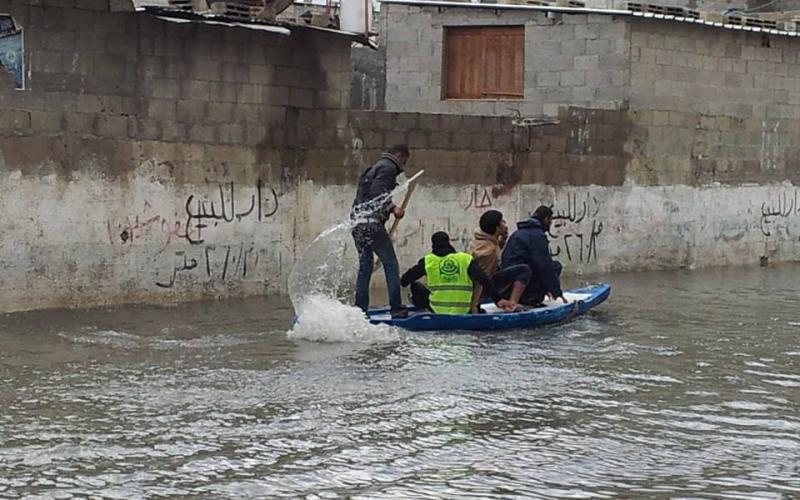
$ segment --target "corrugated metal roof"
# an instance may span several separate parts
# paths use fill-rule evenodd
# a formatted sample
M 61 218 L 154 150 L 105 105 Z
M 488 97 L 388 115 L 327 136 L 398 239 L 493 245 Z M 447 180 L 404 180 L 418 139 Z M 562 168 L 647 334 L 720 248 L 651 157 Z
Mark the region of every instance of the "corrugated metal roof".
M 178 23 L 196 23 L 234 27 L 265 31 L 286 35 L 290 35 L 292 30 L 309 30 L 326 32 L 346 37 L 353 41 L 369 47 L 376 48 L 373 42 L 363 35 L 335 29 L 321 27 L 308 24 L 298 24 L 280 20 L 271 21 L 263 20 L 248 22 L 210 13 L 200 13 L 154 5 L 141 5 L 136 8 L 136 11 L 145 13 L 166 21 Z

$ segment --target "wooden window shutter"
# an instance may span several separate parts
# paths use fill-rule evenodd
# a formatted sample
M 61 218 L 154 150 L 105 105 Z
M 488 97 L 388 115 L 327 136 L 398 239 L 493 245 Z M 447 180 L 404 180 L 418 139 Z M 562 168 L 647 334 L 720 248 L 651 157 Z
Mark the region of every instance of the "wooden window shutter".
M 444 58 L 443 68 L 444 74 L 443 97 L 447 99 L 520 99 L 524 97 L 524 26 L 492 26 L 490 27 L 451 27 L 445 29 Z

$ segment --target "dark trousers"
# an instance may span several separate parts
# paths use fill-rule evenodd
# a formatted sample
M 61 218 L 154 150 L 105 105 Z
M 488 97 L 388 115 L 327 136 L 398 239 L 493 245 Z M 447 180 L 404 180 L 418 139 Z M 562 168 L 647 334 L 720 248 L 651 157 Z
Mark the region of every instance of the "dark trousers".
M 416 308 L 421 310 L 425 309 L 430 310 L 430 298 L 431 292 L 425 285 L 418 281 L 413 281 L 410 285 L 412 303 Z
M 546 288 L 543 282 L 535 276 L 532 277 L 520 299 L 520 304 L 535 306 L 541 304 L 548 290 Z M 560 277 L 562 266 L 560 262 L 553 260 L 553 267 L 557 277 Z
M 356 284 L 355 305 L 366 312 L 369 306 L 369 291 L 374 262 L 374 255 L 378 256 L 384 269 L 388 291 L 391 310 L 395 311 L 403 309 L 400 287 L 399 265 L 393 245 L 384 225 L 379 223 L 368 223 L 355 226 L 352 232 L 356 248 L 359 255 L 359 266 Z
M 510 297 L 512 287 L 515 282 L 521 282 L 527 287 L 531 279 L 532 273 L 530 267 L 525 264 L 519 264 L 497 271 L 491 278 L 494 286 L 506 300 Z

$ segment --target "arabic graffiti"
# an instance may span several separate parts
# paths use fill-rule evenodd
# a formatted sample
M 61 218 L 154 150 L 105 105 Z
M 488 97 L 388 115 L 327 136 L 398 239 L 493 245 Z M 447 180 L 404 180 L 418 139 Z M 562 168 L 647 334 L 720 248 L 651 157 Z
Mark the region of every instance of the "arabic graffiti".
M 776 223 L 782 220 L 786 221 L 793 216 L 800 213 L 800 205 L 798 205 L 798 190 L 794 189 L 793 193 L 788 193 L 784 191 L 776 196 L 774 200 L 769 199 L 761 204 L 760 221 L 760 228 L 763 235 L 767 237 L 772 236 Z M 776 231 L 784 230 L 787 236 L 789 236 L 789 228 L 785 227 L 778 227 Z
M 175 263 L 166 274 L 166 279 L 156 279 L 155 284 L 159 287 L 168 289 L 173 288 L 181 276 L 213 283 L 225 283 L 229 284 L 233 281 L 252 279 L 259 270 L 267 270 L 262 264 L 268 261 L 278 266 L 273 271 L 275 276 L 281 276 L 283 264 L 283 249 L 281 241 L 277 241 L 268 247 L 258 248 L 253 244 L 242 243 L 231 245 L 203 245 L 199 248 L 193 246 L 188 252 L 183 250 L 174 252 Z
M 564 205 L 555 204 L 550 206 L 554 209 L 553 221 L 548 233 L 551 239 L 551 255 L 554 257 L 563 255 L 570 262 L 590 263 L 597 260 L 597 239 L 603 231 L 603 222 L 597 218 L 600 214 L 600 204 L 597 198 L 587 193 L 583 196 L 574 193 L 566 195 L 566 201 Z
M 475 185 L 471 188 L 466 188 L 464 192 L 464 198 L 468 199 L 465 204 L 462 199 L 462 208 L 466 211 L 472 208 L 483 209 L 493 207 L 493 202 L 492 197 L 487 188 Z
M 242 220 L 256 212 L 258 223 L 277 214 L 279 206 L 277 193 L 274 188 L 269 188 L 267 197 L 264 196 L 264 187 L 260 178 L 256 183 L 254 191 L 250 196 L 249 207 L 243 212 L 236 212 L 236 184 L 232 181 L 226 186 L 222 184 L 218 185 L 219 201 L 219 209 L 216 201 L 208 201 L 198 198 L 193 195 L 188 196 L 185 202 L 185 208 L 187 216 L 182 237 L 186 239 L 190 244 L 200 244 L 204 242 L 202 235 L 203 229 L 217 226 L 222 223 L 229 223 Z M 191 210 L 194 204 L 195 212 Z
M 259 222 L 269 219 L 277 213 L 279 206 L 278 195 L 274 188 L 266 189 L 258 179 L 245 205 L 247 209 L 237 213 L 236 184 L 232 182 L 218 185 L 219 201 L 208 201 L 193 194 L 187 197 L 184 204 L 185 216 L 176 211 L 171 216 L 155 211 L 149 201 L 145 200 L 139 213 L 127 217 L 124 223 L 116 225 L 116 233 L 112 228 L 111 220 L 107 224 L 111 243 L 121 242 L 122 245 L 129 245 L 142 238 L 152 231 L 158 231 L 164 238 L 162 251 L 175 239 L 183 239 L 194 245 L 204 243 L 203 233 L 205 229 L 240 221 L 252 216 Z
M 132 216 L 127 216 L 124 224 L 117 224 L 117 237 L 122 245 L 130 245 L 147 235 L 151 230 L 157 231 L 164 236 L 163 247 L 169 246 L 173 239 L 186 239 L 187 234 L 191 237 L 196 237 L 197 235 L 192 228 L 184 228 L 183 221 L 176 210 L 171 218 L 155 212 L 149 201 L 145 200 L 141 212 Z M 113 232 L 109 221 L 109 228 L 110 242 L 114 243 Z

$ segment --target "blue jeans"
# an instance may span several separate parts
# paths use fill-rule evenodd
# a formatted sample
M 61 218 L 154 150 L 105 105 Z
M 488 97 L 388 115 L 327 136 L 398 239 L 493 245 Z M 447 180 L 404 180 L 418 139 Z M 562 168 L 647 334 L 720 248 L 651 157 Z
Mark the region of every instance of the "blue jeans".
M 355 305 L 366 312 L 369 306 L 369 291 L 374 259 L 376 253 L 384 269 L 389 296 L 390 307 L 392 311 L 398 311 L 403 309 L 400 283 L 399 266 L 392 242 L 383 224 L 377 223 L 370 223 L 356 225 L 352 232 L 357 250 L 359 254 L 359 266 L 356 284 L 356 292 Z

